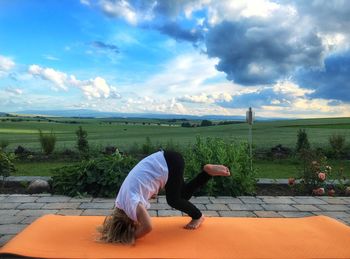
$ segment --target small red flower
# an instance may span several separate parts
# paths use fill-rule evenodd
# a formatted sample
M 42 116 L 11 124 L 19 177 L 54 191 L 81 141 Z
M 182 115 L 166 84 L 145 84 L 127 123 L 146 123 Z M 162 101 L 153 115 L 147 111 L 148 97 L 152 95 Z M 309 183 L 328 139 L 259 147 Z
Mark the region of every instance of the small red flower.
M 330 189 L 329 191 L 328 189 L 328 195 L 330 196 L 334 196 L 335 194 L 335 190 L 334 189 Z
M 326 174 L 322 172 L 318 173 L 318 178 L 322 181 L 324 181 L 326 178 Z
M 288 181 L 288 185 L 294 185 L 295 183 L 295 178 L 289 178 Z
M 324 188 L 318 188 L 313 190 L 313 194 L 318 195 L 320 196 L 324 194 L 325 192 Z

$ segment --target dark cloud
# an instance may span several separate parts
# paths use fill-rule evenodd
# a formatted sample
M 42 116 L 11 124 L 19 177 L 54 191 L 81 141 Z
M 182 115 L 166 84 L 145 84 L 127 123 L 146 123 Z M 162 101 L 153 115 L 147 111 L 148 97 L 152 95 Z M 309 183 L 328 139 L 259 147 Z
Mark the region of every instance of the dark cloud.
M 216 57 L 220 59 L 217 69 L 226 73 L 228 80 L 245 85 L 271 84 L 288 75 L 300 66 L 317 66 L 321 64 L 322 53 L 323 49 L 321 41 L 315 33 L 311 32 L 301 35 L 296 34 L 293 30 L 293 26 L 280 26 L 273 21 L 253 19 L 234 22 L 224 22 L 210 29 L 206 38 L 207 53 L 209 57 Z
M 119 48 L 115 45 L 111 44 L 107 44 L 103 42 L 99 41 L 95 41 L 91 43 L 92 46 L 96 48 L 108 50 L 118 54 L 119 52 Z
M 178 23 L 174 22 L 170 22 L 156 27 L 156 29 L 160 31 L 160 32 L 169 36 L 179 41 L 187 41 L 195 43 L 203 39 L 202 31 L 200 30 L 191 30 L 185 29 L 180 27 Z
M 315 98 L 333 99 L 342 101 L 346 102 L 350 102 L 350 52 L 340 54 L 331 56 L 325 59 L 324 66 L 322 69 L 314 70 L 303 70 L 299 72 L 296 76 L 296 80 L 299 85 L 304 88 L 314 89 L 316 91 L 308 96 Z
M 289 4 L 293 5 L 300 15 L 308 17 L 315 27 L 324 32 L 341 32 L 349 35 L 350 33 L 349 29 L 350 25 L 350 2 L 347 0 L 319 0 L 315 1 L 295 0 L 291 1 L 284 0 L 279 2 L 283 4 Z
M 259 90 L 256 92 L 238 95 L 232 96 L 233 98 L 231 101 L 227 102 L 224 101 L 215 103 L 225 108 L 237 108 L 250 107 L 259 108 L 267 105 L 288 106 L 292 97 L 287 95 L 282 95 L 281 93 L 277 93 L 271 88 L 265 88 Z

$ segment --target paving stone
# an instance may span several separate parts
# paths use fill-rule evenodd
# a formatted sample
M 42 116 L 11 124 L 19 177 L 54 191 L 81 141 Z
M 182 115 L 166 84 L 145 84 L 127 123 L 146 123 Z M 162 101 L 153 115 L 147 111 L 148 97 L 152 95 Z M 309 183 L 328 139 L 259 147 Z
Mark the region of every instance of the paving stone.
M 16 210 L 10 209 L 12 210 L 7 209 L 5 210 L 0 210 L 0 215 L 1 217 L 6 216 L 13 216 L 17 214 L 20 210 Z
M 29 195 L 23 196 L 16 196 L 13 195 L 9 196 L 1 202 L 10 203 L 10 202 L 19 203 L 34 202 L 38 200 L 40 198 L 33 196 L 27 196 Z
M 154 203 L 153 205 L 152 203 L 150 209 L 155 210 L 164 210 L 171 209 L 171 208 L 168 204 L 160 203 Z
M 166 198 L 163 196 L 158 196 L 158 200 L 157 198 L 158 203 L 167 203 Z
M 0 239 L 0 247 L 3 246 L 12 239 L 15 235 L 3 235 L 5 236 L 1 236 Z
M 111 215 L 111 214 L 113 210 L 101 209 L 86 209 L 86 211 L 85 209 L 81 215 L 84 216 L 107 216 Z
M 320 209 L 313 205 L 305 205 L 301 204 L 297 204 L 292 206 L 295 207 L 300 211 L 320 211 Z
M 57 210 L 24 210 L 20 211 L 17 215 L 18 216 L 40 216 L 48 214 L 55 214 L 59 211 Z
M 70 202 L 68 203 L 48 203 L 41 208 L 44 209 L 57 209 L 61 210 L 64 209 L 76 209 L 82 204 L 80 203 L 74 203 Z
M 49 193 L 41 193 L 39 194 L 34 194 L 31 196 L 42 197 L 50 197 L 53 195 Z
M 48 197 L 42 197 L 35 201 L 40 203 L 42 202 L 47 203 L 51 203 L 51 202 L 55 203 L 62 202 L 68 202 L 71 198 L 72 197 L 62 196 L 52 196 Z
M 349 213 L 342 211 L 337 212 L 329 211 L 321 211 L 317 212 L 313 212 L 313 214 L 318 215 L 322 215 L 331 217 L 336 218 L 345 218 L 350 217 L 350 213 Z
M 232 197 L 211 197 L 210 200 L 213 204 L 228 204 L 232 203 L 236 204 L 240 204 L 243 202 L 240 199 Z
M 206 209 L 209 210 L 229 210 L 229 207 L 227 205 L 223 204 L 205 204 Z
M 218 217 L 220 216 L 218 212 L 213 210 L 205 210 L 201 211 L 204 216 L 209 217 Z
M 7 196 L 0 196 L 0 201 L 4 200 Z
M 17 207 L 17 209 L 25 210 L 23 209 L 40 209 L 47 203 L 24 203 Z
M 297 211 L 297 209 L 296 208 L 291 206 L 292 205 L 284 204 L 263 204 L 261 205 L 265 210 L 276 211 Z
M 274 197 L 272 198 L 264 198 L 262 199 L 264 203 L 269 204 L 295 204 L 296 202 L 290 198 L 282 197 Z
M 256 217 L 256 215 L 251 211 L 220 211 L 218 212 L 220 216 L 225 217 Z
M 26 226 L 25 225 L 17 224 L 8 224 L 4 225 L 0 225 L 0 233 L 4 235 L 7 235 L 16 234 L 23 230 Z
M 0 208 L 1 210 L 8 209 L 14 209 L 20 205 L 22 203 L 9 202 L 11 203 L 5 203 L 1 202 L 0 204 Z
M 310 212 L 296 212 L 284 211 L 280 211 L 277 213 L 285 217 L 290 218 L 298 217 L 302 217 L 315 216 Z
M 81 202 L 80 203 L 86 202 L 90 202 L 94 199 L 91 197 L 90 199 L 89 197 L 79 198 L 73 197 L 75 198 L 71 198 L 68 202 L 74 202 L 72 203 L 79 202 L 77 203 Z
M 57 215 L 61 215 L 74 216 L 78 216 L 82 214 L 83 212 L 83 210 L 69 209 L 60 209 L 57 213 Z
M 24 224 L 28 225 L 32 223 L 36 220 L 42 216 L 27 216 L 29 217 L 25 217 L 25 219 L 21 222 L 19 223 Z
M 328 197 L 321 197 L 319 198 L 325 201 L 329 204 L 347 204 L 347 201 L 346 200 L 339 197 L 330 197 L 326 196 Z
M 78 208 L 81 209 L 113 209 L 114 207 L 114 203 L 104 203 L 101 202 L 97 203 L 81 203 Z
M 109 199 L 105 198 L 95 198 L 91 201 L 94 202 L 101 202 L 110 203 L 114 204 L 115 202 L 115 198 L 112 199 L 108 198 Z
M 318 207 L 325 211 L 350 211 L 350 207 L 346 205 L 317 205 L 317 207 Z
M 241 196 L 240 199 L 243 203 L 248 204 L 258 204 L 263 203 L 261 198 L 252 197 L 246 196 Z
M 279 218 L 283 216 L 273 211 L 254 211 L 254 212 L 258 217 L 265 218 Z
M 350 197 L 342 197 L 342 199 L 347 203 L 345 204 L 350 204 Z
M 250 211 L 259 210 L 264 210 L 264 208 L 259 204 L 228 204 L 228 206 L 231 210 L 236 211 L 241 211 L 246 210 Z
M 182 216 L 182 213 L 180 211 L 176 210 L 158 210 L 158 216 L 161 217 L 176 216 Z
M 157 217 L 157 210 L 148 210 L 149 215 L 152 217 Z
M 306 197 L 294 197 L 293 200 L 299 204 L 312 205 L 324 204 L 325 206 L 327 203 L 327 202 L 318 198 L 314 197 L 310 197 L 304 196 Z
M 13 216 L 7 215 L 9 216 L 1 216 L 0 221 L 0 225 L 7 224 L 18 224 L 26 217 L 24 216 Z
M 209 204 L 211 203 L 209 198 L 211 197 L 199 196 L 198 197 L 194 197 L 190 199 L 190 202 L 194 204 Z

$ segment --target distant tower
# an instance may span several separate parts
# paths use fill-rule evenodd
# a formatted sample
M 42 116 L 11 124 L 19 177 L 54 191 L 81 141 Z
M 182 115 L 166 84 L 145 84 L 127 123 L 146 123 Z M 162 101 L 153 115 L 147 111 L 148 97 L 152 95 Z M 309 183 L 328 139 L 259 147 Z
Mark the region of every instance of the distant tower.
M 251 170 L 253 169 L 252 162 L 252 157 L 253 159 L 252 152 L 252 127 L 255 117 L 254 111 L 253 113 L 251 106 L 249 109 L 246 113 L 246 122 L 248 123 L 249 127 L 249 131 L 248 135 L 250 151 Z

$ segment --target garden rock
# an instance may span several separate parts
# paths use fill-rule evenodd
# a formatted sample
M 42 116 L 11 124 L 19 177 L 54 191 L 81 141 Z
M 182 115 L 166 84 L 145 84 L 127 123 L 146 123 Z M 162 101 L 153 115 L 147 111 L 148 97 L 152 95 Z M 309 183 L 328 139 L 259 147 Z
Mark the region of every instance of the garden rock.
M 31 194 L 41 193 L 45 192 L 49 192 L 50 190 L 50 186 L 48 182 L 44 180 L 40 179 L 38 179 L 33 181 L 28 185 L 27 192 Z

